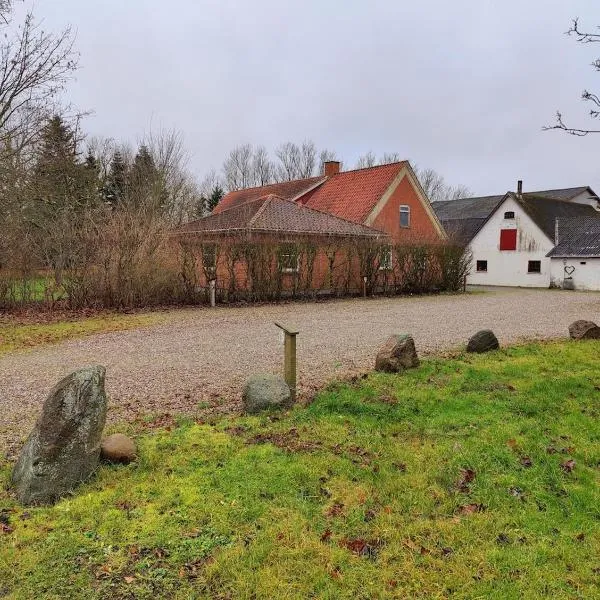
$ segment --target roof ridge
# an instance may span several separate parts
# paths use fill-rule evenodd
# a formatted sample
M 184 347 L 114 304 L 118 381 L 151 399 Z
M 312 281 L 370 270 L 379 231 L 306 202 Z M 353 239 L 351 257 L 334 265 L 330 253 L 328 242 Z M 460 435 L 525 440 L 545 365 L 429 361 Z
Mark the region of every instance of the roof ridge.
M 247 229 L 250 230 L 257 219 L 265 210 L 267 205 L 271 203 L 273 195 L 268 195 L 259 199 L 262 200 L 262 204 L 260 207 L 248 222 Z M 240 205 L 241 206 L 244 204 Z
M 246 191 L 255 190 L 262 188 L 266 188 L 271 186 L 275 186 L 293 182 L 306 181 L 313 179 L 322 178 L 327 177 L 322 174 L 303 178 L 295 179 L 283 181 L 269 183 L 261 185 L 248 187 L 243 187 L 235 190 L 231 190 L 226 193 L 224 197 L 230 194 L 242 191 Z
M 329 177 L 335 177 L 338 175 L 343 175 L 349 173 L 380 168 L 387 167 L 394 165 L 399 165 L 404 164 L 409 162 L 408 158 L 404 160 L 381 164 L 347 170 L 341 171 Z

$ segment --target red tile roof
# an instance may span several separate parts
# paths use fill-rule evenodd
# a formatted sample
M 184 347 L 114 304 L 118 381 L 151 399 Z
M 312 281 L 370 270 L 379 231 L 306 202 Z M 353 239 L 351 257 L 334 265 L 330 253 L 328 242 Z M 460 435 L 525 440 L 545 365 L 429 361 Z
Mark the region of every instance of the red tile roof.
M 387 237 L 387 234 L 373 228 L 309 208 L 271 194 L 230 208 L 184 225 L 178 229 L 177 233 L 195 233 L 214 234 L 262 232 L 284 233 L 296 235 L 323 235 L 365 237 Z
M 213 211 L 213 215 L 223 211 L 250 201 L 259 199 L 271 194 L 287 200 L 292 200 L 305 193 L 321 182 L 327 179 L 323 176 L 278 183 L 257 187 L 238 190 L 227 193 Z
M 400 162 L 350 171 L 345 171 L 328 178 L 323 184 L 299 199 L 299 202 L 308 207 L 315 209 L 358 223 L 363 223 L 399 173 L 408 163 L 404 161 Z

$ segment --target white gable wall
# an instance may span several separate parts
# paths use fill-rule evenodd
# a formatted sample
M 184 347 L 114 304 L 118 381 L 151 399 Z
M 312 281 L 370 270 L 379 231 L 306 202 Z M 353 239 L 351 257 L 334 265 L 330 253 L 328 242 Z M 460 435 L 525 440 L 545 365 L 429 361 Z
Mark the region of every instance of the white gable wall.
M 523 210 L 513 198 L 508 197 L 496 210 L 470 243 L 473 259 L 470 273 L 467 278 L 467 283 L 473 285 L 488 285 L 547 288 L 550 284 L 550 259 L 545 256 L 554 246 L 552 242 Z M 500 230 L 517 228 L 517 249 L 513 251 L 500 251 Z M 541 274 L 528 273 L 528 264 L 530 260 L 541 260 Z M 476 272 L 477 260 L 487 260 L 487 272 Z M 504 219 L 504 212 L 512 211 L 516 214 L 514 219 Z
M 564 279 L 569 277 L 569 282 L 575 290 L 600 290 L 600 258 L 551 258 L 551 277 L 552 285 L 558 287 L 563 287 Z

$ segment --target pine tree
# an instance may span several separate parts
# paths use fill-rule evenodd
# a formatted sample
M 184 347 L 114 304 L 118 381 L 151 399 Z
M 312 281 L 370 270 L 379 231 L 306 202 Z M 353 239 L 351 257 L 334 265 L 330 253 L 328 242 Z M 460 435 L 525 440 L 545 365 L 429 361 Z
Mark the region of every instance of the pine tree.
M 37 217 L 42 216 L 50 218 L 62 211 L 75 211 L 89 201 L 89 173 L 85 163 L 79 162 L 76 146 L 75 134 L 72 128 L 62 120 L 60 116 L 55 116 L 47 123 L 42 132 L 42 138 L 31 180 L 32 192 L 31 196 L 34 200 L 34 211 Z
M 206 211 L 210 213 L 217 206 L 224 195 L 224 190 L 217 183 L 212 190 L 209 196 L 205 199 L 205 203 Z
M 126 198 L 128 175 L 128 167 L 121 152 L 117 150 L 113 155 L 109 171 L 103 193 L 106 202 L 110 204 L 114 207 L 125 204 Z

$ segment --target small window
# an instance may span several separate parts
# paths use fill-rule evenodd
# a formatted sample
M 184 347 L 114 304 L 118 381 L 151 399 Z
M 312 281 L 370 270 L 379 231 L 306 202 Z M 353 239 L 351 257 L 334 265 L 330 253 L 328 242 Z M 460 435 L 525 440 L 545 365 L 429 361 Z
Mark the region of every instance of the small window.
M 281 272 L 286 273 L 295 273 L 299 271 L 299 256 L 297 248 L 292 245 L 284 245 L 281 249 L 279 257 L 279 264 Z
M 580 264 L 582 265 L 586 265 L 587 264 L 586 261 L 581 261 Z
M 531 260 L 533 261 L 528 261 L 528 273 L 541 273 L 541 261 L 537 260 Z
M 391 270 L 392 268 L 393 255 L 391 246 L 386 246 L 388 247 L 383 248 L 380 256 L 380 261 L 379 270 Z
M 406 205 L 401 205 L 399 211 L 400 209 L 400 227 L 405 228 L 410 228 L 410 206 Z
M 476 271 L 479 272 L 487 272 L 487 260 L 477 260 L 476 263 Z
M 504 219 L 513 219 L 515 218 L 515 214 L 514 211 L 508 211 L 504 213 Z
M 204 269 L 208 272 L 214 272 L 216 269 L 216 244 L 209 244 L 202 247 L 202 260 Z

